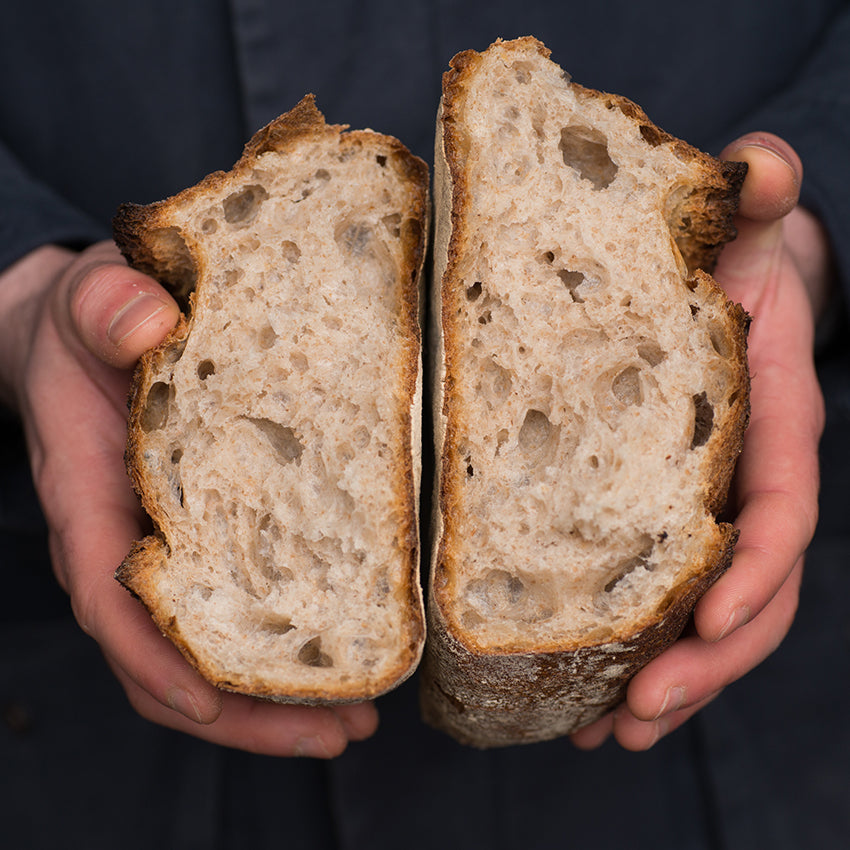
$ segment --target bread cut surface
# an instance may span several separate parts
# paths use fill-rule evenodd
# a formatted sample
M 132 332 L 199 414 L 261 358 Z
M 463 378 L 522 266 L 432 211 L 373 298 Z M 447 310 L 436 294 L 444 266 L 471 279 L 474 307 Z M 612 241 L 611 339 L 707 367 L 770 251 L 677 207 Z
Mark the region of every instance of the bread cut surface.
M 231 172 L 215 174 L 173 198 L 147 207 L 123 206 L 115 220 L 115 238 L 131 263 L 171 286 L 186 307 L 187 317 L 163 344 L 144 356 L 137 371 L 129 424 L 128 468 L 157 531 L 135 546 L 117 577 L 143 601 L 160 627 L 209 680 L 222 688 L 288 702 L 340 702 L 375 697 L 408 676 L 419 661 L 424 634 L 418 575 L 418 505 L 421 383 L 418 285 L 427 229 L 427 169 L 396 140 L 368 131 L 351 132 L 326 124 L 309 96 L 293 110 L 256 134 Z
M 718 162 L 658 129 L 634 103 L 572 84 L 538 41 L 527 37 L 456 56 L 444 79 L 435 165 L 435 325 L 438 333 L 435 414 L 439 480 L 423 702 L 426 719 L 465 742 L 485 746 L 540 740 L 568 733 L 598 717 L 621 699 L 629 677 L 677 637 L 695 601 L 730 562 L 736 531 L 714 518 L 726 495 L 747 419 L 746 315 L 729 302 L 708 273 L 723 243 L 734 236 L 731 223 L 743 174 L 740 166 Z

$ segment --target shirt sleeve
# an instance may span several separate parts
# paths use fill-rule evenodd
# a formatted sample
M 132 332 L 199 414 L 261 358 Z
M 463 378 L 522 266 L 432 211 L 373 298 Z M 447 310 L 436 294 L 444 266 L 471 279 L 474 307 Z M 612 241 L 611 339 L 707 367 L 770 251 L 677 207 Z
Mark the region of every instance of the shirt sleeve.
M 33 249 L 49 243 L 80 248 L 109 236 L 104 227 L 76 208 L 49 187 L 32 178 L 19 163 L 4 144 L 0 141 L 0 271 Z

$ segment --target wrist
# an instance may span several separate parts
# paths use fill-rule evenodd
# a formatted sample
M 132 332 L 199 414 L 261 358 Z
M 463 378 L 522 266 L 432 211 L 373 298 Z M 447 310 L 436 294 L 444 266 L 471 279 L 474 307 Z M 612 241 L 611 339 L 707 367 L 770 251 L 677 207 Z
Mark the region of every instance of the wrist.
M 0 273 L 0 402 L 19 410 L 19 388 L 31 345 L 51 287 L 75 257 L 74 252 L 52 245 L 44 245 L 30 252 Z

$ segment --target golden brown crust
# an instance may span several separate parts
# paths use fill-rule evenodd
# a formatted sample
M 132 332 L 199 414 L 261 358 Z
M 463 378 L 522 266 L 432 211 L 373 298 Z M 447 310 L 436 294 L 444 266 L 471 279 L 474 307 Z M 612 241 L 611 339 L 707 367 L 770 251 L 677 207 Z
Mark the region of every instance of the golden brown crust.
M 116 573 L 116 578 L 141 600 L 160 629 L 204 677 L 219 687 L 276 701 L 306 704 L 339 703 L 373 698 L 393 687 L 412 673 L 420 658 L 424 641 L 424 621 L 418 573 L 419 558 L 418 497 L 419 406 L 421 401 L 420 289 L 429 217 L 427 166 L 394 138 L 367 131 L 348 131 L 345 126 L 327 125 L 309 94 L 295 108 L 259 131 L 246 145 L 242 156 L 230 172 L 217 172 L 172 197 L 146 206 L 123 204 L 114 218 L 114 237 L 128 262 L 171 288 L 184 311 L 177 325 L 160 345 L 142 355 L 135 372 L 129 400 L 128 436 L 125 457 L 129 476 L 154 527 L 154 534 L 136 543 Z M 402 262 L 398 344 L 406 346 L 395 427 L 409 447 L 393 484 L 400 520 L 397 531 L 405 562 L 405 621 L 401 626 L 408 646 L 399 654 L 394 668 L 364 689 L 362 681 L 340 682 L 329 688 L 296 685 L 282 693 L 256 677 L 235 677 L 192 648 L 174 617 L 162 611 L 157 576 L 170 555 L 168 515 L 153 494 L 157 492 L 144 459 L 146 402 L 156 377 L 179 359 L 193 326 L 195 289 L 204 285 L 206 277 L 204 250 L 184 228 L 177 235 L 173 213 L 237 185 L 264 153 L 293 150 L 311 138 L 332 137 L 342 152 L 363 148 L 383 157 L 407 187 L 406 216 L 401 225 Z
M 737 531 L 726 523 L 715 526 L 713 539 L 706 541 L 699 563 L 690 564 L 684 579 L 670 591 L 656 610 L 649 610 L 625 632 L 605 640 L 541 642 L 534 652 L 505 643 L 499 649 L 483 645 L 459 625 L 453 612 L 461 490 L 459 467 L 450 449 L 471 426 L 459 419 L 463 410 L 454 377 L 463 364 L 461 341 L 448 332 L 437 341 L 439 368 L 435 388 L 435 425 L 439 472 L 436 491 L 435 542 L 428 605 L 428 639 L 424 656 L 421 698 L 423 716 L 428 723 L 473 746 L 488 747 L 543 740 L 570 733 L 604 714 L 622 700 L 630 677 L 678 638 L 696 602 L 731 563 Z M 717 306 L 732 350 L 726 353 L 734 371 L 729 381 L 733 399 L 722 421 L 717 421 L 705 447 L 702 468 L 706 505 L 713 514 L 722 508 L 741 446 L 748 415 L 748 377 L 746 365 L 747 316 L 740 306 L 730 302 L 708 274 L 724 244 L 736 236 L 732 222 L 745 169 L 718 161 L 656 127 L 640 107 L 625 98 L 570 85 L 580 97 L 597 98 L 639 124 L 641 134 L 650 145 L 671 144 L 678 158 L 696 164 L 700 179 L 681 193 L 666 215 L 673 236 L 702 299 Z M 460 126 L 469 80 L 482 62 L 482 54 L 466 50 L 455 57 L 444 77 L 438 125 L 435 177 L 437 231 L 435 235 L 435 290 L 439 297 L 435 313 L 442 328 L 451 328 L 458 308 L 457 271 L 467 237 L 469 198 L 466 166 L 470 146 Z M 549 50 L 534 38 L 523 38 L 505 44 L 549 57 Z

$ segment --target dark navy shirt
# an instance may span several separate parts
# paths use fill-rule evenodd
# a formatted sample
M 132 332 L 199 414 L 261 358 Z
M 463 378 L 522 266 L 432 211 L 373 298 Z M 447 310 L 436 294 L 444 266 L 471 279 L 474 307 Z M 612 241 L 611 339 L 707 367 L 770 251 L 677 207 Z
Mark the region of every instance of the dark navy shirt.
M 845 612 L 850 586 L 845 482 L 850 478 L 850 357 L 824 366 L 829 406 L 821 531 L 810 551 L 800 612 L 783 647 L 710 706 L 646 754 L 628 754 L 613 743 L 594 753 L 578 753 L 567 740 L 479 753 L 421 725 L 414 678 L 379 702 L 382 724 L 377 734 L 331 763 L 265 758 L 216 747 L 145 722 L 133 711 L 92 641 L 80 631 L 50 572 L 46 541 L 17 424 L 0 416 L 0 844 L 16 850 L 57 846 L 90 850 L 218 850 L 277 846 L 310 850 L 479 850 L 621 850 L 844 849 L 850 835 L 850 705 L 846 675 L 850 644 Z M 251 133 L 313 91 L 328 121 L 393 133 L 430 164 L 441 74 L 460 49 L 485 49 L 496 37 L 538 36 L 577 82 L 636 100 L 662 128 L 714 153 L 743 131 L 768 130 L 783 136 L 799 151 L 806 169 L 803 202 L 820 215 L 830 231 L 845 286 L 850 279 L 850 3 L 837 0 L 583 0 L 579 2 L 523 0 L 145 0 L 134 2 L 32 0 L 5 4 L 0 25 L 0 268 L 46 241 L 78 246 L 109 236 L 112 212 L 123 201 L 148 202 L 173 194 L 213 170 L 230 168 Z
M 79 0 L 69 3 L 17 3 L 5 12 L 0 40 L 0 267 L 43 241 L 84 242 L 107 234 L 110 216 L 120 201 L 148 202 L 175 192 L 212 170 L 230 167 L 250 134 L 312 91 L 329 121 L 394 134 L 430 163 L 441 74 L 454 53 L 466 48 L 483 49 L 496 38 L 533 34 L 553 50 L 553 58 L 581 84 L 622 94 L 638 102 L 666 130 L 714 153 L 741 132 L 756 129 L 778 132 L 798 149 L 807 171 L 804 201 L 826 219 L 844 268 L 850 267 L 848 229 L 850 225 L 850 5 L 840 0 L 716 0 L 710 4 L 645 0 L 603 0 L 579 3 L 532 0 L 301 0 L 151 0 L 128 4 Z

